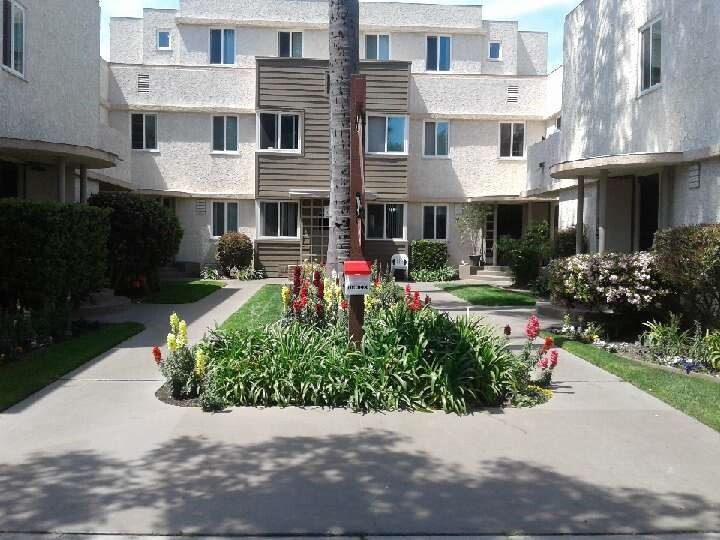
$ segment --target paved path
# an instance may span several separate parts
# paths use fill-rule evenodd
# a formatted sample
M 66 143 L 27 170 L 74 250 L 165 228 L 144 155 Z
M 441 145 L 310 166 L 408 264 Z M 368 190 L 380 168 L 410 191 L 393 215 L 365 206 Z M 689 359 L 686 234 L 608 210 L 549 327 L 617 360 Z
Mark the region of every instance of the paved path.
M 464 417 L 439 413 L 354 414 L 345 410 L 240 408 L 212 416 L 196 409 L 167 406 L 153 397 L 160 378 L 151 360 L 150 347 L 164 340 L 170 307 L 136 306 L 131 316 L 147 325 L 146 331 L 0 416 L 0 532 L 5 540 L 21 532 L 107 534 L 194 535 L 502 535 L 515 531 L 530 534 L 703 533 L 720 532 L 720 435 L 611 375 L 563 352 L 557 374 L 556 396 L 547 404 L 531 409 L 488 410 Z M 180 306 L 177 311 L 189 321 L 191 339 L 197 339 L 205 328 L 226 319 L 261 283 L 242 283 L 216 293 L 194 305 Z M 521 333 L 528 311 L 488 310 L 483 313 L 501 327 L 509 318 L 516 334 Z M 435 305 L 464 313 L 464 305 L 435 291 Z

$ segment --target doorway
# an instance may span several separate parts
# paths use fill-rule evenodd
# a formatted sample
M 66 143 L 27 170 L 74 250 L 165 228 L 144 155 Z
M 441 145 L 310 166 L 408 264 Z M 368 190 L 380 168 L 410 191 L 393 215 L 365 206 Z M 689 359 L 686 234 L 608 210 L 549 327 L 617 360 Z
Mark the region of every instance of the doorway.
M 660 182 L 658 173 L 650 176 L 638 177 L 639 194 L 638 209 L 639 216 L 638 229 L 638 250 L 645 251 L 652 248 L 654 241 L 654 237 L 659 227 Z
M 301 259 L 320 264 L 324 264 L 326 258 L 329 240 L 329 199 L 302 199 L 301 204 L 302 236 Z

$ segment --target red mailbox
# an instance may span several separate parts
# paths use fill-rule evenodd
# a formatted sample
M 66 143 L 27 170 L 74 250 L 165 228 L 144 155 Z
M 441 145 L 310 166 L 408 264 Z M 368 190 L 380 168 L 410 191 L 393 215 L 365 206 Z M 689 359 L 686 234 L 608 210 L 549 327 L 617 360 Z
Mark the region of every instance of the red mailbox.
M 353 260 L 344 262 L 344 290 L 345 296 L 359 296 L 368 294 L 370 290 L 370 284 L 371 266 L 369 262 L 364 260 Z

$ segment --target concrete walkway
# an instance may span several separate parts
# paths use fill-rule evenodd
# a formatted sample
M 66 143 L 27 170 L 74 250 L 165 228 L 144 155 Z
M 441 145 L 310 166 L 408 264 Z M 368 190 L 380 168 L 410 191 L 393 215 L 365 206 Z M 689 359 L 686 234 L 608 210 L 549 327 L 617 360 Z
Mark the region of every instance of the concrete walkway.
M 125 317 L 145 323 L 148 330 L 0 416 L 0 534 L 0 538 L 41 538 L 17 533 L 68 533 L 132 535 L 346 535 L 350 536 L 427 535 L 584 534 L 685 533 L 682 538 L 699 538 L 701 533 L 720 532 L 720 435 L 615 377 L 562 351 L 555 396 L 548 404 L 531 409 L 493 409 L 463 417 L 438 413 L 354 414 L 345 410 L 237 408 L 222 414 L 208 415 L 197 409 L 167 406 L 153 397 L 160 381 L 149 348 L 164 341 L 171 306 L 136 306 Z M 195 304 L 178 307 L 178 313 L 188 320 L 191 340 L 199 338 L 207 327 L 221 322 L 263 283 L 235 283 Z M 529 310 L 483 310 L 483 314 L 499 328 L 509 321 L 519 342 Z M 466 306 L 433 290 L 434 305 L 462 314 Z

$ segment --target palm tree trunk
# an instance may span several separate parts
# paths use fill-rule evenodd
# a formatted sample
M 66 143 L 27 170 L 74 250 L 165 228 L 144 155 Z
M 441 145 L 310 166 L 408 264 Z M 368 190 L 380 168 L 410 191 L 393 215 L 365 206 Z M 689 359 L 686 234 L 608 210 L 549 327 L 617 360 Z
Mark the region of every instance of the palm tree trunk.
M 327 259 L 327 268 L 341 271 L 340 264 L 349 257 L 350 245 L 350 176 L 351 102 L 350 95 L 352 75 L 359 72 L 359 0 L 329 0 L 329 51 L 330 157 L 330 186 L 329 219 L 330 223 Z

